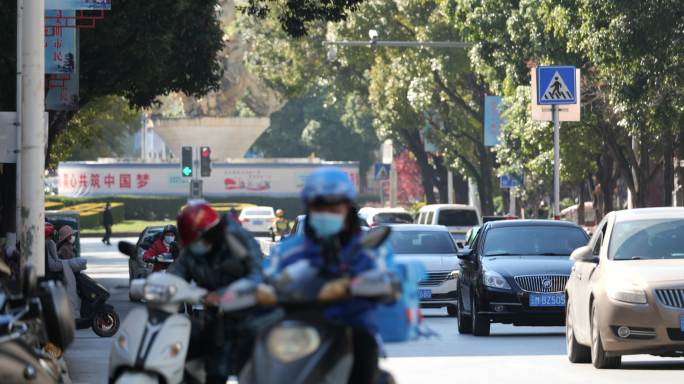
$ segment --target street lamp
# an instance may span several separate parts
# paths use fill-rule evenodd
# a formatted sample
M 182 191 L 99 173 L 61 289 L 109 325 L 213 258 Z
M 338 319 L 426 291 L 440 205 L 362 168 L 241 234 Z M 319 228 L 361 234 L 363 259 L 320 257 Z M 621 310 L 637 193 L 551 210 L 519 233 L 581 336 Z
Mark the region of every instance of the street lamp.
M 412 41 L 390 40 L 379 40 L 379 32 L 375 29 L 369 29 L 368 34 L 370 40 L 366 41 L 343 40 L 339 41 L 323 41 L 323 45 L 328 47 L 327 57 L 328 61 L 335 61 L 337 58 L 336 46 L 350 47 L 381 47 L 404 48 L 445 48 L 449 49 L 458 48 L 470 48 L 474 43 L 447 41 Z M 393 163 L 390 169 L 390 205 L 396 205 L 397 187 L 397 178 L 395 165 Z M 448 196 L 449 203 L 453 203 L 454 198 L 453 187 L 453 177 L 452 172 L 449 168 L 448 173 L 448 177 L 450 189 Z

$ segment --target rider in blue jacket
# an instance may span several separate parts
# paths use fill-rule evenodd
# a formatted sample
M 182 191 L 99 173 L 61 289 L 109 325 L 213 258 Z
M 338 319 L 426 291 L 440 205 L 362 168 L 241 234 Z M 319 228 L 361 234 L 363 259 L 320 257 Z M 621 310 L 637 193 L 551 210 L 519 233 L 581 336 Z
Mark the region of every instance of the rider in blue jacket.
M 363 235 L 360 225 L 355 204 L 357 195 L 354 185 L 346 173 L 337 168 L 323 167 L 312 173 L 307 180 L 302 192 L 302 199 L 306 209 L 305 231 L 303 235 L 288 239 L 279 244 L 271 253 L 270 272 L 276 274 L 291 264 L 304 260 L 319 268 L 322 273 L 334 278 L 344 275 L 352 277 L 361 273 L 378 267 L 375 255 L 371 252 L 380 252 L 389 253 L 389 249 L 383 247 L 374 251 L 362 249 L 358 244 Z M 362 384 L 375 382 L 378 374 L 378 359 L 379 349 L 376 339 L 376 326 L 373 314 L 375 303 L 360 299 L 349 300 L 329 305 L 325 310 L 325 316 L 329 319 L 351 327 L 353 331 L 354 361 L 349 383 Z

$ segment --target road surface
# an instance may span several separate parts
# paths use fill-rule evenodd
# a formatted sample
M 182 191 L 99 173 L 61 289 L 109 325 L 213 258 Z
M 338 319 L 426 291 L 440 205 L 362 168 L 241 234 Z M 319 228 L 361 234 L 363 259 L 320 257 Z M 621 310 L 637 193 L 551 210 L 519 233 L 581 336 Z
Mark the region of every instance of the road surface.
M 386 345 L 389 357 L 381 364 L 390 370 L 400 384 L 466 383 L 471 384 L 499 383 L 514 384 L 520 383 L 587 384 L 613 384 L 674 383 L 684 381 L 684 359 L 665 359 L 647 356 L 626 357 L 622 369 L 598 371 L 589 365 L 572 365 L 566 360 L 563 327 L 546 327 L 540 328 L 493 325 L 491 337 L 483 338 L 458 334 L 455 319 L 446 317 L 446 311 L 430 310 L 425 312 L 427 325 L 437 333 L 439 337 L 404 343 Z M 107 286 L 112 294 L 110 301 L 117 309 L 122 319 L 132 306 L 127 299 L 127 259 L 118 253 L 115 246 L 106 247 L 97 239 L 82 239 L 83 255 L 89 260 L 87 273 Z M 110 345 L 113 339 L 98 338 L 90 329 L 77 331 L 77 339 L 67 352 L 66 357 L 74 383 L 98 384 L 107 382 L 107 370 Z

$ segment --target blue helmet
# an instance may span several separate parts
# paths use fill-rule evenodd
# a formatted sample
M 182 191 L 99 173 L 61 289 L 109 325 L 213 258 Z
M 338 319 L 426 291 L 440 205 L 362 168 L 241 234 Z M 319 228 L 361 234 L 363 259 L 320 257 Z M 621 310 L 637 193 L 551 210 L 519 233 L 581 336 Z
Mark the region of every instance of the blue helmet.
M 356 200 L 357 194 L 356 188 L 347 173 L 336 167 L 322 167 L 315 170 L 307 179 L 301 194 L 302 199 L 305 204 L 316 202 L 325 204 L 326 203 L 330 204 L 345 201 L 352 202 Z

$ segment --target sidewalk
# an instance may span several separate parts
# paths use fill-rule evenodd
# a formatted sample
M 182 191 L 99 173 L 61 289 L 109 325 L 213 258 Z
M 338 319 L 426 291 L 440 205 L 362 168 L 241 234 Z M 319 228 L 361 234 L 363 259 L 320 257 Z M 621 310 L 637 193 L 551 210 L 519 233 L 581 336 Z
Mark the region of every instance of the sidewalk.
M 127 258 L 119 254 L 115 245 L 120 239 L 113 239 L 110 247 L 105 246 L 97 239 L 82 239 L 82 255 L 88 259 L 88 266 L 86 273 L 108 288 L 111 296 L 108 302 L 115 307 L 121 321 L 135 304 L 128 302 L 128 262 Z M 107 384 L 108 378 L 109 354 L 112 342 L 116 341 L 116 336 L 109 338 L 100 338 L 89 328 L 76 331 L 76 337 L 73 344 L 68 348 L 65 354 L 65 359 L 69 368 L 69 374 L 74 384 Z

